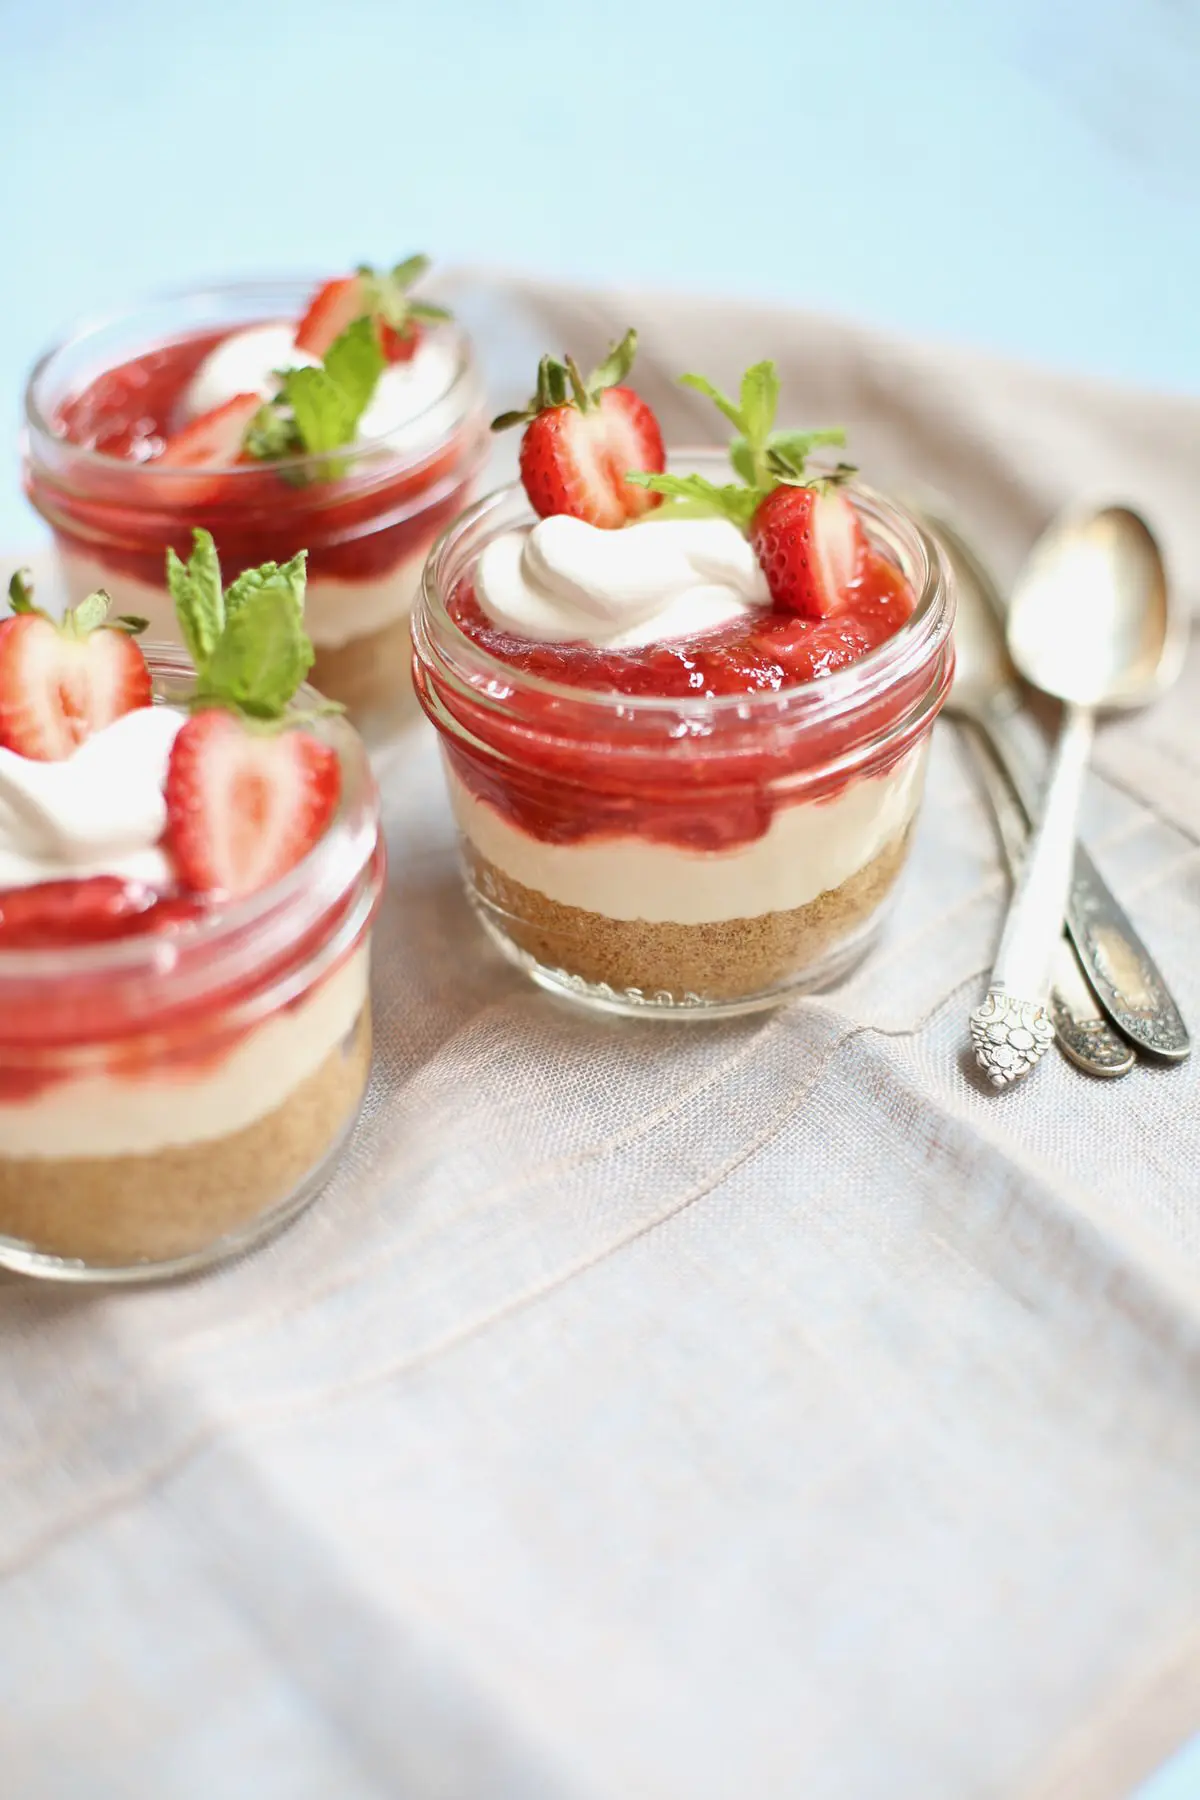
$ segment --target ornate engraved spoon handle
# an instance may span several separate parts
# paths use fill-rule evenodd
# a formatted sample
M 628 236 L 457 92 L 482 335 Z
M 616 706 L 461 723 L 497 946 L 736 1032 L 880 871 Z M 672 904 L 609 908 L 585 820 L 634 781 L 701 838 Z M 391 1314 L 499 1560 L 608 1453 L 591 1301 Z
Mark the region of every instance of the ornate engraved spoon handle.
M 1041 813 L 1013 892 L 985 1003 L 970 1015 L 977 1062 L 995 1088 L 1005 1087 L 1033 1067 L 1053 1040 L 1055 1030 L 1046 1007 L 1050 968 L 1062 926 L 1073 868 L 1077 818 L 1092 740 L 1094 714 L 1088 709 L 1071 705 L 1065 710 L 1052 761 Z
M 1096 1078 L 1111 1079 L 1130 1073 L 1137 1063 L 1134 1049 L 1103 1016 L 1100 1005 L 1085 978 L 1072 943 L 1064 932 L 1057 941 L 1051 972 L 1049 1010 L 1060 1051 L 1082 1071 Z M 1011 872 L 1018 868 L 1030 833 L 1029 811 L 1018 795 L 1016 777 L 996 735 L 987 732 L 981 720 L 975 717 L 967 729 L 967 742 L 976 755 L 979 774 L 989 794 Z
M 1077 843 L 1066 915 L 1067 927 L 1089 982 L 1106 1014 L 1128 1040 L 1146 1053 L 1170 1060 L 1183 1060 L 1190 1054 L 1191 1042 L 1187 1026 L 1157 964 L 1082 844 Z M 1019 693 L 1003 691 L 978 719 L 1029 818 L 1035 816 L 1037 801 L 1037 780 L 1019 736 L 1010 723 L 1021 703 Z

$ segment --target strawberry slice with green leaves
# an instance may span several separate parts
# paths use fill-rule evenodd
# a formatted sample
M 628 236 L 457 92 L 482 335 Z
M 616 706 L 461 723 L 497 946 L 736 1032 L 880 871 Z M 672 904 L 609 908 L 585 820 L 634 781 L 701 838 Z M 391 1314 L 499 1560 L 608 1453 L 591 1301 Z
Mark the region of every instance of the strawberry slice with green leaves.
M 664 497 L 673 516 L 725 516 L 749 537 L 765 576 L 772 599 L 777 606 L 807 618 L 824 618 L 843 610 L 862 571 L 868 544 L 857 512 L 840 488 L 856 470 L 841 462 L 831 471 L 809 476 L 807 462 L 814 449 L 843 446 L 845 435 L 839 427 L 805 432 L 775 429 L 781 383 L 774 363 L 766 360 L 746 370 L 736 402 L 702 376 L 687 373 L 681 383 L 711 399 L 738 433 L 730 446 L 730 462 L 739 481 L 721 486 L 697 475 L 665 475 L 652 469 L 629 476 L 632 482 Z
M 660 426 L 650 406 L 624 383 L 635 360 L 637 337 L 631 329 L 586 380 L 570 356 L 561 362 L 547 355 L 539 366 L 537 390 L 527 408 L 499 415 L 491 425 L 496 432 L 524 424 L 519 460 L 521 480 L 534 511 L 542 517 L 566 514 L 607 530 L 619 528 L 661 504 L 659 494 L 630 484 L 628 470 L 664 470 L 665 454 Z
M 57 620 L 34 605 L 32 586 L 26 571 L 16 571 L 8 587 L 12 616 L 0 622 L 0 746 L 36 761 L 63 761 L 86 739 L 126 713 L 152 704 L 151 674 L 134 636 L 146 629 L 147 620 L 129 616 L 109 617 L 110 601 L 104 592 L 95 592 Z
M 295 712 L 291 704 L 313 661 L 313 648 L 303 628 L 306 552 L 281 565 L 271 562 L 245 572 L 224 589 L 212 536 L 198 529 L 188 562 L 168 551 L 167 578 L 185 640 L 198 673 L 192 713 L 174 740 L 165 787 L 167 823 L 164 841 L 182 888 L 231 900 L 265 889 L 298 864 L 319 842 L 337 812 L 341 789 L 340 764 L 335 746 L 305 727 L 319 715 Z
M 410 361 L 420 341 L 424 323 L 449 319 L 448 310 L 412 296 L 410 289 L 430 268 L 430 258 L 414 254 L 386 272 L 362 264 L 353 275 L 336 278 L 323 284 L 314 296 L 296 332 L 296 347 L 314 357 L 323 359 L 336 340 L 358 319 L 372 319 L 384 359 L 390 363 Z

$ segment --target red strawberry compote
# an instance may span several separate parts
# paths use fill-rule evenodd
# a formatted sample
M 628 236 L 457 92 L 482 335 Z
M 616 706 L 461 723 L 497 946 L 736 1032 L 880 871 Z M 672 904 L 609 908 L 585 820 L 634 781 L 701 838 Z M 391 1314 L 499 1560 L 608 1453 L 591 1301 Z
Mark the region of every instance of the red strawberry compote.
M 431 543 L 466 502 L 486 448 L 480 381 L 465 334 L 450 320 L 414 316 L 403 339 L 381 319 L 358 318 L 349 277 L 317 289 L 298 283 L 257 283 L 180 294 L 75 334 L 38 362 L 27 389 L 25 480 L 31 501 L 52 526 L 71 602 L 102 586 L 120 610 L 145 616 L 156 639 L 176 636 L 162 571 L 168 546 L 185 556 L 195 525 L 210 529 L 229 574 L 271 559 L 282 562 L 302 543 L 309 551 L 307 627 L 316 649 L 313 684 L 350 708 L 359 726 L 379 736 L 402 714 L 407 694 L 408 615 Z M 303 447 L 308 441 L 336 446 L 322 455 Z
M 439 731 L 471 900 L 494 941 L 541 984 L 611 1010 L 681 1016 L 748 1011 L 835 980 L 869 948 L 902 865 L 922 794 L 928 736 L 950 680 L 952 602 L 935 547 L 915 521 L 867 488 L 842 488 L 866 537 L 865 557 L 831 617 L 803 617 L 775 606 L 750 542 L 728 519 L 655 515 L 612 531 L 554 514 L 536 523 L 519 488 L 491 495 L 457 522 L 433 553 L 414 620 L 416 681 L 424 707 Z M 688 456 L 688 470 L 719 474 L 717 456 Z
M 369 941 L 383 870 L 377 799 L 362 742 L 340 717 L 289 724 L 281 710 L 300 660 L 259 696 L 277 721 L 250 727 L 221 705 L 196 700 L 194 667 L 183 652 L 152 645 L 145 655 L 153 690 L 64 750 L 49 738 L 59 701 L 48 687 L 0 713 L 0 1265 L 55 1279 L 130 1280 L 185 1272 L 242 1249 L 292 1216 L 321 1189 L 358 1114 L 370 1066 Z M 11 699 L 14 638 L 21 617 L 0 626 L 0 692 Z M 94 688 L 105 678 L 107 660 L 97 655 L 82 681 Z M 48 624 L 42 658 L 75 654 L 51 644 Z M 222 664 L 214 658 L 208 686 L 218 694 Z M 311 712 L 319 698 L 301 688 L 296 702 Z

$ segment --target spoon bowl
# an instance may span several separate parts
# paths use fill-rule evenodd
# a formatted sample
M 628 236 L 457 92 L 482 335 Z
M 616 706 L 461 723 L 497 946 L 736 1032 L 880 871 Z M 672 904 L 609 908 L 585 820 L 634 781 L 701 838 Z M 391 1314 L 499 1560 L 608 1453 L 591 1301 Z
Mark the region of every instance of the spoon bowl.
M 1066 703 L 1086 708 L 1123 709 L 1144 704 L 1163 690 L 1177 671 L 1178 635 L 1173 628 L 1165 572 L 1157 543 L 1144 521 L 1128 507 L 1112 506 L 1065 516 L 1039 540 L 1014 589 L 1008 611 L 1008 648 L 1019 671 L 1032 685 Z

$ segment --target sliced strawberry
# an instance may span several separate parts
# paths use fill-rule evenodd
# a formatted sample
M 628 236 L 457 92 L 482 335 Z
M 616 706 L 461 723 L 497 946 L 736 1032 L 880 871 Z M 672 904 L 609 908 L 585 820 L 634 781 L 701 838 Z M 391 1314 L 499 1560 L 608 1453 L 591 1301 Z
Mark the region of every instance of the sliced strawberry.
M 59 880 L 0 892 L 0 949 L 32 949 L 103 941 L 144 929 L 159 899 L 154 889 L 143 883 L 127 881 L 116 876 L 106 875 L 77 880 Z
M 353 323 L 370 310 L 370 301 L 361 276 L 356 275 L 329 280 L 318 289 L 297 329 L 295 341 L 298 349 L 318 359 L 323 358 L 336 339 Z
M 208 468 L 226 468 L 238 462 L 247 430 L 263 403 L 261 395 L 256 392 L 243 392 L 196 418 L 168 439 L 162 452 L 155 460 L 157 467 Z
M 757 507 L 750 525 L 749 536 L 775 604 L 807 618 L 824 618 L 839 612 L 849 601 L 853 587 L 861 576 L 867 553 L 867 540 L 855 508 L 836 487 L 818 482 L 814 485 L 780 485 L 771 490 Z
M 620 382 L 633 365 L 637 335 L 631 330 L 586 381 L 569 357 L 563 364 L 547 356 L 540 365 L 537 392 L 527 409 L 497 417 L 492 428 L 500 431 L 520 422 L 525 425 L 519 460 L 521 479 L 534 510 L 542 517 L 565 514 L 611 530 L 661 504 L 662 495 L 627 481 L 629 471 L 663 472 L 666 452 L 657 419 L 646 401 Z
M 412 296 L 408 289 L 426 273 L 430 260 L 421 254 L 409 257 L 388 271 L 377 271 L 363 264 L 354 275 L 327 280 L 316 292 L 296 332 L 296 347 L 322 360 L 337 338 L 360 317 L 371 316 L 377 323 L 381 347 L 389 364 L 410 361 L 422 337 L 421 320 L 447 319 L 446 310 Z
M 152 687 L 149 669 L 132 633 L 144 627 L 145 620 L 108 621 L 108 600 L 103 594 L 92 595 L 58 622 L 33 607 L 30 594 L 18 575 L 9 590 L 15 616 L 0 622 L 0 746 L 36 761 L 65 760 L 87 738 L 126 713 L 151 704 Z
M 195 713 L 175 738 L 164 791 L 167 811 L 165 842 L 182 884 L 193 890 L 237 899 L 267 887 L 294 867 L 320 841 L 336 810 L 340 794 L 340 767 L 335 750 L 309 732 L 255 730 L 228 711 L 213 709 Z

